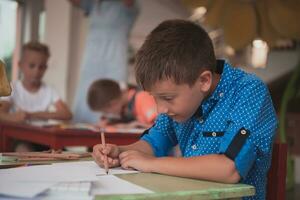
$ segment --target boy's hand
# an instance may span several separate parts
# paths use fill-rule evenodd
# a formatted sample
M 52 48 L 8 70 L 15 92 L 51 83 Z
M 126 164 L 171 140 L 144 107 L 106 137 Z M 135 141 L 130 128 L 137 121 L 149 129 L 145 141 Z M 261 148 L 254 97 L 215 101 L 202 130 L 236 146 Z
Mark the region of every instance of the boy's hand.
M 137 151 L 131 150 L 127 150 L 129 151 L 122 152 L 119 156 L 121 166 L 125 169 L 129 169 L 133 168 L 139 171 L 144 172 L 153 172 L 152 167 L 154 159 L 156 159 L 154 156 Z
M 115 167 L 120 166 L 119 158 L 120 150 L 118 146 L 113 144 L 106 144 L 105 147 L 101 144 L 100 144 L 93 146 L 93 151 L 92 155 L 95 161 L 99 166 L 103 168 L 104 167 L 104 163 L 105 155 L 107 155 L 108 165 L 108 167 Z

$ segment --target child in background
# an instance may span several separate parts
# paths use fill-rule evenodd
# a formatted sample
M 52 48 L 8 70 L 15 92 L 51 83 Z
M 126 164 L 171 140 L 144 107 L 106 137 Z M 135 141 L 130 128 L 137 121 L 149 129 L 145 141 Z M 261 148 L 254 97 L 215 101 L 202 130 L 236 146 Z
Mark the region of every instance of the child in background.
M 93 146 L 93 158 L 102 167 L 107 154 L 109 167 L 121 166 L 126 169 L 133 168 L 143 172 L 151 172 L 183 177 L 207 180 L 228 183 L 235 183 L 239 182 L 252 185 L 256 188 L 256 195 L 245 199 L 265 199 L 265 194 L 267 174 L 270 164 L 273 141 L 277 124 L 276 114 L 266 85 L 256 76 L 245 72 L 237 68 L 233 68 L 229 63 L 221 60 L 216 60 L 212 43 L 207 33 L 199 26 L 191 22 L 183 20 L 169 20 L 162 23 L 151 32 L 137 54 L 135 72 L 138 84 L 153 96 L 157 104 L 158 116 L 154 125 L 138 142 L 125 146 L 119 146 L 111 144 Z M 178 143 L 183 157 L 168 157 L 168 151 Z
M 61 99 L 54 89 L 44 83 L 42 79 L 47 68 L 47 64 L 50 53 L 47 46 L 38 42 L 29 42 L 22 47 L 22 51 L 21 58 L 19 62 L 19 67 L 23 78 L 12 83 L 12 94 L 8 97 L 2 97 L 0 102 L 2 106 L 0 108 L 0 119 L 3 120 L 15 122 L 23 122 L 27 120 L 46 120 L 50 119 L 63 120 L 69 120 L 72 118 L 72 114 L 67 106 Z M 53 107 L 53 111 L 51 111 L 51 107 Z
M 155 119 L 157 115 L 156 109 L 156 105 L 152 96 L 150 96 L 147 92 L 138 90 L 135 86 L 127 85 L 121 88 L 120 84 L 115 81 L 108 79 L 101 79 L 92 83 L 89 89 L 87 98 L 88 104 L 93 111 L 97 111 L 102 112 L 104 116 L 100 119 L 99 126 L 103 127 L 111 124 L 115 122 L 119 122 L 118 124 L 114 124 L 114 126 L 131 128 L 138 127 L 148 128 L 153 124 Z M 118 119 L 120 120 L 113 120 Z

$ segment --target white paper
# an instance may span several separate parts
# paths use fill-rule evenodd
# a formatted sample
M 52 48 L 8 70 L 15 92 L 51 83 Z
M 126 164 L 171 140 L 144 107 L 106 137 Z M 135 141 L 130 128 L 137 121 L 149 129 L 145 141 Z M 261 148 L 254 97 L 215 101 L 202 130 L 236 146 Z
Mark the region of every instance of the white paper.
M 93 196 L 96 195 L 118 194 L 134 194 L 149 193 L 153 193 L 152 191 L 145 188 L 129 182 L 112 175 L 108 175 L 104 176 L 100 176 L 98 181 L 94 181 L 92 187 L 91 193 Z
M 28 181 L 35 182 L 33 181 L 44 182 L 49 182 L 72 181 L 91 181 L 96 180 L 96 175 L 94 171 L 91 171 L 91 168 L 86 166 L 69 165 L 63 166 L 65 165 L 41 165 L 37 166 L 21 167 L 16 168 L 6 169 L 0 169 L 0 185 L 5 183 L 7 181 Z
M 28 198 L 32 198 L 46 190 L 56 184 L 57 183 L 45 182 L 24 182 L 6 181 L 4 184 L 1 179 L 0 188 L 0 194 L 10 196 Z
M 36 166 L 22 167 L 6 169 L 0 169 L 0 185 L 5 183 L 7 181 L 37 181 L 41 182 L 44 181 L 48 182 L 75 181 L 93 181 L 97 179 L 97 176 L 106 174 L 104 169 L 99 167 L 94 161 L 77 161 L 79 162 L 74 162 L 54 163 L 50 165 L 40 165 Z M 126 170 L 119 168 L 109 169 L 109 174 L 119 174 L 134 173 L 138 173 L 138 171 L 130 170 Z
M 77 161 L 75 162 L 67 162 L 57 163 L 53 163 L 54 166 L 58 166 L 61 168 L 76 168 L 74 167 L 83 168 L 87 168 L 93 173 L 97 176 L 102 175 L 106 175 L 105 169 L 104 169 L 100 167 L 93 161 Z M 115 174 L 126 174 L 135 173 L 139 173 L 139 171 L 133 170 L 127 170 L 120 168 L 122 167 L 119 167 L 115 168 L 111 168 L 109 169 L 109 173 L 110 175 Z
M 50 165 L 43 165 L 23 167 L 14 168 L 6 169 L 0 169 L 0 194 L 11 195 L 22 197 L 33 197 L 37 194 L 43 191 L 53 185 L 60 182 L 90 181 L 95 181 L 104 179 L 101 177 L 109 177 L 105 179 L 109 179 L 111 176 L 106 174 L 104 169 L 99 167 L 94 161 L 80 161 L 76 162 L 55 163 Z M 116 168 L 112 169 L 109 169 L 109 174 L 117 174 L 134 173 L 138 173 L 138 171 L 129 170 L 125 170 L 120 168 Z M 110 187 L 115 188 L 114 184 L 112 179 Z M 108 187 L 109 185 L 104 184 L 105 187 Z M 113 191 L 114 189 L 110 190 Z
M 27 124 L 34 126 L 40 127 L 44 127 L 57 126 L 61 124 L 63 122 L 56 120 L 30 120 L 32 121 L 27 121 Z

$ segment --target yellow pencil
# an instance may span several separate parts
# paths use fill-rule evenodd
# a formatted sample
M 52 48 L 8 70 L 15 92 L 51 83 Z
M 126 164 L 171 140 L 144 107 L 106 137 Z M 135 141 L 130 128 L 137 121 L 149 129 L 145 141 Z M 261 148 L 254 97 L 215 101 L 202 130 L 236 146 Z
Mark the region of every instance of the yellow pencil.
M 107 175 L 108 173 L 108 162 L 107 155 L 105 155 L 104 164 L 105 169 L 106 173 Z M 103 146 L 105 147 L 106 146 L 105 141 L 105 136 L 103 131 L 101 131 L 101 141 Z

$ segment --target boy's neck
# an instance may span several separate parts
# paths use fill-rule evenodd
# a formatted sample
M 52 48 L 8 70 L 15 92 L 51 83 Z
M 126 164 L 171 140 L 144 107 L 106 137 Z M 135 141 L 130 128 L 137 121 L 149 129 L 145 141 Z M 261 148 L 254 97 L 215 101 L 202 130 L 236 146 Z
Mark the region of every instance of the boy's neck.
M 34 92 L 38 91 L 41 85 L 41 82 L 37 83 L 33 83 L 28 81 L 22 80 L 22 85 L 23 83 L 24 88 L 30 92 Z

